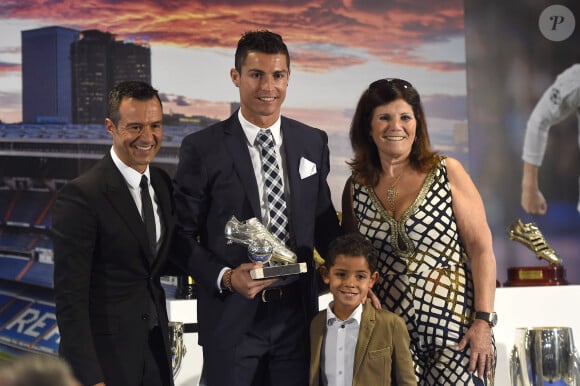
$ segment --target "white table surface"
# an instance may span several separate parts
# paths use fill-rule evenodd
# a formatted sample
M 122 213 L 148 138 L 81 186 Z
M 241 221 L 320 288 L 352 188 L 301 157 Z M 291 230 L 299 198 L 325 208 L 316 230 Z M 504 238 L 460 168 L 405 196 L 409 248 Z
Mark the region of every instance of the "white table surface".
M 580 339 L 580 313 L 577 306 L 580 293 L 580 285 L 568 285 L 566 286 L 517 287 L 498 288 L 496 292 L 495 307 L 499 317 L 498 325 L 494 329 L 498 355 L 496 371 L 496 386 L 510 386 L 509 369 L 509 354 L 513 346 L 516 328 L 527 327 L 572 327 L 574 334 L 574 340 L 578 346 Z M 197 333 L 186 333 L 183 338 L 188 352 L 184 357 L 181 370 L 176 379 L 176 386 L 188 386 L 197 385 L 201 374 L 202 362 L 202 355 L 201 348 L 197 343 Z M 197 323 L 197 306 L 195 300 L 168 300 L 168 307 L 169 320 L 187 323 Z M 325 308 L 331 298 L 328 294 L 320 297 L 319 304 L 321 309 Z

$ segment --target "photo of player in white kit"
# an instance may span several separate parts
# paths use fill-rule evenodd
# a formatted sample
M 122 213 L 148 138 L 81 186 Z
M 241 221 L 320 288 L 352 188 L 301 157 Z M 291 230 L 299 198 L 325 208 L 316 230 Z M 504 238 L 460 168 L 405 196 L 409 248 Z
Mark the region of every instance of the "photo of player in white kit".
M 545 154 L 550 128 L 575 113 L 577 118 L 578 130 L 578 144 L 580 148 L 580 63 L 576 63 L 566 69 L 558 75 L 555 81 L 544 93 L 534 108 L 528 120 L 527 124 L 522 156 L 523 162 L 523 169 L 521 203 L 524 210 L 529 214 L 542 215 L 546 214 L 548 208 L 546 200 L 539 187 L 538 174 Z M 580 212 L 580 196 L 576 211 Z M 579 191 L 580 189 L 580 176 L 579 178 Z

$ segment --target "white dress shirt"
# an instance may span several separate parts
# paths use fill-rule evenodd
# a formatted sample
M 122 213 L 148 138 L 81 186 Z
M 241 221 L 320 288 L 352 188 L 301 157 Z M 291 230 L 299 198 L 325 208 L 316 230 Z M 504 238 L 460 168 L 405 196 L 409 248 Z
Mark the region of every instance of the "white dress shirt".
M 363 305 L 359 305 L 348 318 L 344 321 L 337 318 L 333 311 L 334 301 L 327 306 L 327 325 L 322 352 L 320 373 L 322 376 L 322 384 L 325 386 L 352 386 L 354 366 L 355 353 L 360 327 Z
M 149 193 L 152 198 L 152 202 L 155 220 L 156 234 L 157 239 L 156 242 L 158 248 L 162 236 L 161 215 L 154 190 L 151 184 L 149 165 L 143 174 L 138 172 L 134 169 L 126 165 L 116 154 L 113 147 L 111 147 L 110 154 L 114 163 L 124 178 L 141 217 L 142 217 L 142 206 L 140 190 L 140 182 L 143 175 L 146 175 L 148 179 Z

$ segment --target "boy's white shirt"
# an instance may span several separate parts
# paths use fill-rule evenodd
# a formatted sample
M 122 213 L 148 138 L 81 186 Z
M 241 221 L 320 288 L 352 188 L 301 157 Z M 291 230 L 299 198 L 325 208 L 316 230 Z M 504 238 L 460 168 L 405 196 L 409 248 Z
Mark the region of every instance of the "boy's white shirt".
M 343 321 L 336 317 L 333 311 L 334 302 L 330 302 L 327 308 L 326 319 L 326 328 L 320 362 L 322 383 L 325 386 L 352 386 L 355 354 L 356 347 L 361 321 L 363 307 L 361 303 L 347 319 Z

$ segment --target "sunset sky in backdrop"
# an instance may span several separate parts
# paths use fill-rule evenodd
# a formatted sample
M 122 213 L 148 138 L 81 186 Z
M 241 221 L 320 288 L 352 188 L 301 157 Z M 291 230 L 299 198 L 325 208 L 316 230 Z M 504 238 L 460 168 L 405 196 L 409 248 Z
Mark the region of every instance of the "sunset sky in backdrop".
M 22 0 L 3 0 L 0 6 L 0 120 L 6 123 L 20 122 L 22 118 L 21 71 L 21 31 L 49 26 L 60 26 L 79 30 L 96 29 L 116 35 L 118 40 L 140 40 L 150 42 L 152 57 L 152 84 L 171 101 L 164 103 L 165 111 L 223 119 L 230 115 L 230 103 L 239 101 L 238 91 L 230 81 L 229 72 L 233 66 L 236 43 L 244 31 L 266 28 L 281 34 L 289 48 L 291 56 L 291 77 L 283 114 L 326 130 L 331 137 L 331 153 L 338 168 L 345 168 L 344 161 L 349 157 L 348 128 L 356 102 L 369 83 L 379 78 L 400 77 L 408 80 L 420 91 L 427 114 L 432 141 L 439 133 L 448 137 L 456 123 L 467 121 L 464 22 L 463 1 L 383 0 L 322 1 L 308 0 L 275 1 L 211 0 L 147 0 L 138 2 L 126 0 L 66 0 L 62 1 Z M 343 169 L 335 184 L 341 185 L 347 172 Z
M 174 111 L 212 116 L 222 118 L 229 113 L 229 102 L 238 100 L 238 95 L 229 78 L 236 42 L 245 30 L 267 28 L 282 35 L 290 48 L 292 73 L 285 107 L 295 109 L 309 118 L 323 113 L 331 123 L 341 121 L 333 114 L 350 114 L 360 94 L 371 81 L 381 77 L 403 77 L 414 83 L 423 96 L 465 96 L 465 57 L 462 1 L 338 1 L 266 1 L 206 0 L 112 1 L 92 0 L 78 1 L 4 0 L 0 6 L 0 119 L 6 122 L 18 122 L 21 118 L 21 31 L 55 25 L 81 30 L 96 29 L 115 34 L 119 40 L 141 39 L 150 42 L 152 54 L 152 84 L 175 101 Z

